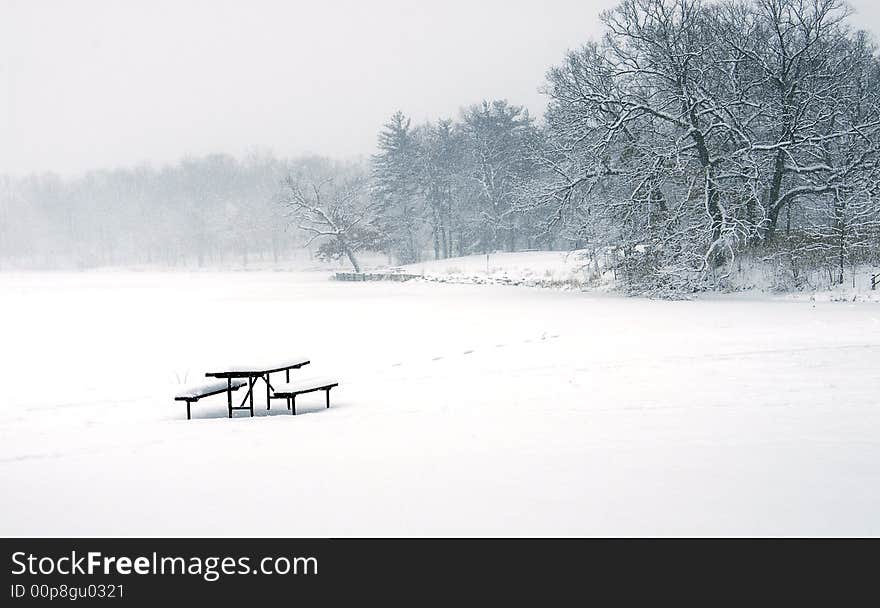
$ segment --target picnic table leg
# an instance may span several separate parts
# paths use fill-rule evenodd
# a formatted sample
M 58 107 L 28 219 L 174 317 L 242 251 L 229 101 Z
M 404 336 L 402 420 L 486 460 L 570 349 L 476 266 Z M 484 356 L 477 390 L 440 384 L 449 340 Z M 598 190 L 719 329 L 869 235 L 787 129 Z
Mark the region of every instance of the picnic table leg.
M 296 414 L 295 407 L 295 395 L 292 395 L 291 398 L 291 403 L 292 407 L 291 409 L 292 415 L 295 415 Z
M 228 407 L 228 417 L 232 419 L 232 395 L 231 382 L 231 378 L 227 378 L 227 385 Z
M 255 377 L 249 377 L 249 402 L 250 416 L 252 417 L 254 416 L 253 405 L 253 389 L 255 385 Z
M 330 405 L 330 398 L 329 396 L 330 390 L 329 388 L 325 390 L 326 400 L 326 409 L 329 409 Z
M 190 420 L 191 418 L 191 410 L 190 412 L 191 401 L 189 400 L 186 401 L 187 411 L 187 420 Z
M 268 372 L 265 377 L 266 388 L 267 406 L 267 411 L 271 409 L 271 404 L 270 387 L 271 389 L 270 380 L 270 375 Z

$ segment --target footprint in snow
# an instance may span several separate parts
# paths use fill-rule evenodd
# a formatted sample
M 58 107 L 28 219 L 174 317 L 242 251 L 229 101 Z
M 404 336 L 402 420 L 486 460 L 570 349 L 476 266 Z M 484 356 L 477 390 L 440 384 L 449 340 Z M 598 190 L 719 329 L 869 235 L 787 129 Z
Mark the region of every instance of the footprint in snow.
M 467 350 L 462 353 L 463 354 L 465 355 L 473 353 L 474 352 L 471 348 L 471 350 Z
M 439 356 L 432 358 L 432 361 L 436 361 L 441 360 L 445 357 Z

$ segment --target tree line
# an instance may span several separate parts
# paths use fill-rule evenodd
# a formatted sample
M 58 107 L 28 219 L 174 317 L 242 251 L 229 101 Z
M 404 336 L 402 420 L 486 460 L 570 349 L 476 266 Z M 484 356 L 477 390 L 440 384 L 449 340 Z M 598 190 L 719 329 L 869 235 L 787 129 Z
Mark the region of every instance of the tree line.
M 869 34 L 848 27 L 849 8 L 838 0 L 627 0 L 602 16 L 607 32 L 603 39 L 570 53 L 548 76 L 547 140 L 551 146 L 545 160 L 556 176 L 537 188 L 535 200 L 545 201 L 568 230 L 594 245 L 610 245 L 622 253 L 622 269 L 629 281 L 687 287 L 716 283 L 730 273 L 733 261 L 742 256 L 783 263 L 795 281 L 805 268 L 826 268 L 840 284 L 848 265 L 880 262 L 880 205 L 878 201 L 880 142 L 880 62 Z
M 686 290 L 719 287 L 745 263 L 771 267 L 794 286 L 809 272 L 825 272 L 829 283 L 843 283 L 847 270 L 861 264 L 880 264 L 880 60 L 870 34 L 850 27 L 850 9 L 840 0 L 626 0 L 600 16 L 605 35 L 570 52 L 549 70 L 542 87 L 549 104 L 540 121 L 506 99 L 468 105 L 457 116 L 415 125 L 403 112 L 394 113 L 379 133 L 376 153 L 366 161 L 338 161 L 322 158 L 279 160 L 268 156 L 242 161 L 219 156 L 187 161 L 170 168 L 95 173 L 69 183 L 45 176 L 6 181 L 5 198 L 0 190 L 0 256 L 66 248 L 91 264 L 123 257 L 154 259 L 190 257 L 211 261 L 217 257 L 279 251 L 293 242 L 314 244 L 322 257 L 347 260 L 359 270 L 358 251 L 381 251 L 397 264 L 500 250 L 583 249 L 596 276 L 609 269 L 629 288 Z M 40 234 L 30 234 L 21 225 L 40 226 Z
M 323 161 L 312 158 L 281 160 L 266 153 L 239 160 L 222 154 L 191 158 L 163 167 L 141 166 L 129 169 L 91 171 L 81 176 L 65 179 L 51 172 L 19 178 L 0 177 L 0 268 L 87 268 L 112 265 L 149 264 L 167 266 L 204 266 L 233 263 L 245 266 L 257 259 L 277 260 L 302 242 L 279 218 L 278 185 L 291 168 Z
M 414 127 L 402 113 L 395 114 L 379 136 L 379 151 L 373 158 L 368 204 L 372 221 L 361 219 L 359 242 L 369 243 L 367 225 L 374 229 L 375 246 L 392 252 L 400 262 L 416 262 L 431 243 L 434 257 L 525 247 L 585 249 L 594 269 L 610 266 L 624 283 L 637 289 L 694 289 L 720 286 L 742 260 L 776 267 L 795 285 L 807 270 L 827 270 L 829 283 L 842 283 L 847 267 L 880 261 L 880 62 L 869 34 L 848 27 L 849 9 L 839 0 L 627 0 L 601 15 L 605 36 L 571 52 L 548 72 L 544 88 L 550 103 L 540 126 L 522 108 L 503 101 L 485 102 L 463 110 L 458 120 L 442 120 Z

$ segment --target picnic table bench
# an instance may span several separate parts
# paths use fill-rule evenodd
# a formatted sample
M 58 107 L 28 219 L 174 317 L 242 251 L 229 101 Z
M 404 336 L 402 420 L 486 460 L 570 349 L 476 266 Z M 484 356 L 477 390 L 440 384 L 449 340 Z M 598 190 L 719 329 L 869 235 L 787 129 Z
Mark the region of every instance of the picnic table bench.
M 272 390 L 271 373 L 285 372 L 285 382 L 290 382 L 290 371 L 310 364 L 310 360 L 305 357 L 295 357 L 288 360 L 230 366 L 221 371 L 207 372 L 205 376 L 226 380 L 229 388 L 227 392 L 228 400 L 228 417 L 232 418 L 234 410 L 249 410 L 251 416 L 254 416 L 254 389 L 258 380 L 262 380 L 266 386 L 266 400 L 267 410 L 271 409 Z M 239 406 L 233 408 L 232 399 L 232 380 L 246 382 L 249 389 Z
M 231 396 L 231 392 L 245 386 L 246 382 L 238 380 L 232 381 L 226 381 L 216 380 L 196 385 L 191 386 L 177 393 L 173 400 L 178 401 L 185 401 L 187 409 L 187 420 L 191 419 L 191 403 L 195 402 L 202 398 L 228 392 Z
M 229 366 L 221 371 L 207 372 L 204 376 L 217 379 L 183 389 L 174 397 L 175 401 L 185 401 L 187 406 L 187 420 L 191 419 L 191 404 L 202 398 L 223 393 L 227 394 L 228 417 L 233 418 L 233 410 L 248 410 L 254 417 L 254 390 L 259 379 L 266 384 L 266 407 L 270 411 L 272 399 L 284 399 L 292 414 L 296 414 L 295 400 L 298 395 L 324 390 L 326 398 L 326 408 L 330 407 L 330 390 L 340 384 L 337 380 L 326 378 L 312 378 L 291 382 L 290 371 L 300 368 L 311 363 L 308 358 L 301 357 L 268 363 Z M 247 391 L 239 406 L 233 406 L 232 392 L 247 385 Z M 284 382 L 273 385 L 271 375 L 284 371 L 285 377 Z
M 295 400 L 297 395 L 324 390 L 326 398 L 326 408 L 330 408 L 330 390 L 340 384 L 337 380 L 326 378 L 308 378 L 296 382 L 280 384 L 274 387 L 274 398 L 286 399 L 288 408 L 294 416 L 296 412 Z

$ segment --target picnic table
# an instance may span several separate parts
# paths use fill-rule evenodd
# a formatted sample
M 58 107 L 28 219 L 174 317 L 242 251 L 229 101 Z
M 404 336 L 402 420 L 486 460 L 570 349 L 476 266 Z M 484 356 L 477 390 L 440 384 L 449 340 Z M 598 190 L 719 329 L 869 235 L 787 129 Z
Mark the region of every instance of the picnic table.
M 231 419 L 234 410 L 249 410 L 252 417 L 254 413 L 254 389 L 259 379 L 266 385 L 266 400 L 267 410 L 271 410 L 271 399 L 284 397 L 274 397 L 272 393 L 271 374 L 285 372 L 285 382 L 290 384 L 290 371 L 310 364 L 309 358 L 302 357 L 287 360 L 263 363 L 250 363 L 242 365 L 229 366 L 220 371 L 207 372 L 205 376 L 227 380 L 227 389 L 228 415 Z M 243 379 L 247 382 L 248 389 L 246 394 L 238 407 L 234 407 L 232 401 L 233 381 Z

